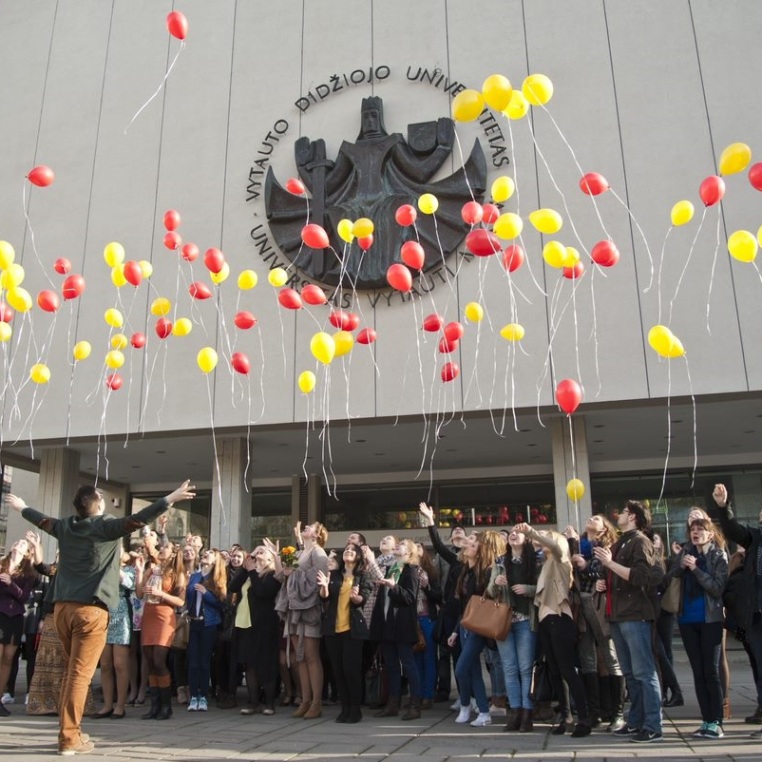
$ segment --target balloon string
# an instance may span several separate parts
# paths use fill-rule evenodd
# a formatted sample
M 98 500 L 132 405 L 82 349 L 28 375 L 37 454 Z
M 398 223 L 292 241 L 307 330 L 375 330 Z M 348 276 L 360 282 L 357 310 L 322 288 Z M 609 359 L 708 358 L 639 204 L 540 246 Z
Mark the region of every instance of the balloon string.
M 718 213 L 716 231 L 716 243 L 713 255 L 708 290 L 707 300 L 706 323 L 707 333 L 711 335 L 710 322 L 710 317 L 711 299 L 716 266 L 718 259 L 719 252 L 721 244 L 721 224 L 722 220 L 720 215 Z
M 595 279 L 598 269 L 594 267 L 591 279 L 591 286 L 590 290 L 592 314 L 592 322 L 590 338 L 593 340 L 594 352 L 594 363 L 597 386 L 595 397 L 598 398 L 602 390 L 602 381 L 600 372 L 599 349 L 599 343 L 597 331 L 597 306 L 595 298 Z
M 571 414 L 567 415 L 569 423 L 570 442 L 572 466 L 572 478 L 577 480 L 576 453 L 573 426 L 573 418 Z M 579 501 L 577 497 L 576 498 L 577 492 L 575 489 L 575 500 L 574 498 L 575 510 L 576 526 L 580 527 Z
M 30 239 L 32 244 L 32 248 L 36 258 L 45 277 L 53 290 L 57 291 L 56 286 L 50 277 L 42 261 L 37 249 L 35 235 L 27 210 L 26 191 L 26 182 L 22 180 L 22 208 L 27 228 L 30 234 Z
M 185 42 L 184 40 L 180 42 L 180 46 L 172 62 L 155 92 L 151 96 L 139 109 L 132 118 L 129 123 L 125 128 L 123 134 L 126 135 L 128 130 L 145 108 L 158 96 L 165 84 L 174 66 L 185 47 Z
M 661 503 L 664 494 L 671 449 L 672 430 L 671 413 L 671 362 L 667 359 L 668 379 L 667 408 L 667 445 L 665 462 L 663 472 L 663 477 L 659 496 L 657 502 L 657 508 Z
M 264 344 L 262 340 L 261 329 L 257 324 L 258 341 L 260 350 L 260 357 L 261 359 L 259 376 L 260 380 L 260 391 L 262 403 L 260 415 L 255 423 L 259 423 L 264 418 L 266 409 L 266 399 L 264 382 L 265 364 Z
M 673 307 L 683 280 L 689 266 L 696 244 L 699 235 L 702 229 L 708 209 L 705 205 L 701 220 L 697 228 L 682 270 L 669 305 L 669 316 L 667 326 L 671 325 L 673 311 Z
M 210 424 L 213 446 L 215 472 L 217 479 L 217 493 L 220 506 L 220 510 L 221 526 L 225 526 L 227 522 L 226 514 L 223 496 L 221 474 L 214 422 L 214 411 L 209 373 L 205 373 L 208 401 L 210 416 Z
M 657 277 L 657 324 L 661 324 L 662 320 L 662 275 L 666 246 L 670 235 L 674 229 L 674 226 L 670 226 L 665 236 L 662 246 Z
M 697 410 L 696 403 L 687 355 L 683 354 L 688 382 L 692 408 L 693 451 L 693 464 L 691 478 L 691 488 L 693 488 L 695 481 L 695 477 L 698 465 L 698 453 L 697 430 Z
M 654 277 L 654 265 L 653 256 L 646 236 L 640 224 L 625 201 L 612 189 L 609 190 L 612 195 L 626 210 L 631 221 L 640 235 L 646 249 L 648 255 L 650 267 L 650 278 L 648 286 L 644 288 L 643 293 L 647 293 L 652 288 Z
M 245 492 L 250 493 L 247 477 L 251 463 L 251 447 L 250 442 L 252 421 L 251 423 L 252 414 L 251 413 L 252 406 L 251 393 L 251 377 L 247 374 L 248 388 L 248 403 L 247 424 L 246 447 L 246 465 L 243 476 Z

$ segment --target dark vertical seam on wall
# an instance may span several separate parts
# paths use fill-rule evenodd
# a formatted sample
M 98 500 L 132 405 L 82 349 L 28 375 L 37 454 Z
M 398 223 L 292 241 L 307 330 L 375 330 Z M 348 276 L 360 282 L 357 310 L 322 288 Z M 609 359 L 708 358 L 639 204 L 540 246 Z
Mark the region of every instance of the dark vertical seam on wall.
M 374 416 L 378 418 L 378 374 L 376 371 L 378 361 L 377 348 L 374 342 L 370 347 L 373 359 L 374 368 L 373 371 L 373 382 L 374 390 L 373 401 L 374 399 L 373 412 Z M 370 21 L 371 33 L 371 71 L 375 70 L 375 48 L 374 44 L 375 38 L 375 5 L 374 0 L 370 1 L 370 13 L 371 17 Z M 373 329 L 377 331 L 377 305 L 373 306 Z M 375 76 L 373 76 L 371 86 L 371 95 L 375 96 Z M 358 302 L 360 298 L 358 294 L 357 298 Z
M 706 117 L 712 156 L 716 157 L 716 150 L 714 142 L 711 123 L 701 62 L 700 52 L 692 6 L 692 3 L 688 0 L 688 8 L 696 53 L 696 57 Z M 731 262 L 729 269 L 734 306 L 737 322 L 742 361 L 747 390 L 750 391 L 750 384 L 744 346 L 743 335 L 741 328 L 741 317 L 739 313 L 738 298 L 736 290 L 733 267 Z M 728 233 L 722 202 L 720 202 L 720 212 L 722 219 L 723 229 L 727 239 Z
M 606 4 L 606 0 L 602 0 L 602 5 L 610 65 L 612 83 L 622 166 L 624 181 L 624 195 L 628 210 L 630 210 L 629 188 L 627 178 L 627 169 L 621 125 L 621 119 L 616 82 L 616 78 Z M 632 249 L 638 310 L 641 328 L 641 346 L 643 358 L 647 396 L 651 397 L 649 368 L 646 347 L 644 339 L 644 318 L 637 262 L 635 255 L 636 248 L 632 218 L 628 215 L 628 224 L 630 232 L 630 241 Z

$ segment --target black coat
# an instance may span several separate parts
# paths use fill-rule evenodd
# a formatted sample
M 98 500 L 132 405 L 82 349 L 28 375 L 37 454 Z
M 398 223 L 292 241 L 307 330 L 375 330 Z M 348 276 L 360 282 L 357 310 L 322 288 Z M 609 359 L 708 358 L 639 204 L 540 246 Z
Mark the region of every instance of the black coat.
M 350 601 L 350 638 L 364 640 L 369 639 L 369 626 L 365 619 L 363 612 L 363 607 L 372 590 L 372 581 L 368 574 L 361 574 L 353 577 L 353 586 L 358 586 L 362 600 L 358 605 Z M 328 598 L 323 599 L 323 608 L 321 629 L 324 636 L 336 635 L 335 628 L 339 596 L 343 581 L 343 574 L 338 570 L 334 570 L 329 573 Z
M 371 638 L 378 641 L 386 641 L 400 643 L 418 643 L 417 597 L 419 585 L 418 567 L 405 564 L 396 585 L 392 587 L 382 586 L 379 591 L 371 619 Z M 387 609 L 386 604 L 388 599 L 389 604 Z

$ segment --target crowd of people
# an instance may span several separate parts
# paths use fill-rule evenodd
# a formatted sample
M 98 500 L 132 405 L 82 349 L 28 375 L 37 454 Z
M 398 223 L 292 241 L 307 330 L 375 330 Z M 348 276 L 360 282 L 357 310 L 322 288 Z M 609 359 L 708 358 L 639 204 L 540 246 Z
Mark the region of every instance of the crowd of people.
M 94 745 L 81 730 L 81 719 L 124 719 L 128 707 L 146 703 L 143 719 L 168 720 L 177 704 L 192 712 L 206 712 L 212 700 L 223 710 L 238 707 L 242 685 L 246 690 L 241 715 L 271 715 L 285 706 L 294 718 L 318 719 L 326 702 L 340 704 L 337 723 L 358 723 L 370 709 L 374 716 L 416 720 L 437 701 L 449 701 L 453 676 L 457 691 L 454 722 L 484 728 L 503 718 L 505 732 L 529 733 L 540 720 L 551 722 L 553 734 L 582 738 L 599 728 L 638 744 L 662 740 L 662 709 L 685 702 L 672 665 L 672 639 L 676 623 L 690 664 L 701 716 L 694 738 L 720 739 L 729 710 L 729 671 L 724 654 L 726 633 L 731 632 L 746 648 L 757 688 L 758 706 L 748 721 L 762 724 L 762 681 L 756 667 L 762 658 L 762 525 L 749 527 L 736 520 L 724 485 L 715 486 L 713 517 L 697 507 L 688 516 L 684 540 L 667 547 L 652 529 L 649 509 L 640 501 L 627 501 L 613 524 L 603 515 L 592 515 L 583 528 L 560 532 L 519 523 L 509 531 L 449 529 L 449 545 L 440 535 L 431 506 L 418 506 L 433 550 L 411 540 L 384 536 L 376 554 L 359 532 L 350 532 L 343 547 L 328 551 L 328 531 L 321 523 L 295 526 L 295 548 L 282 548 L 266 538 L 250 552 L 239 545 L 221 551 L 190 535 L 178 544 L 166 536 L 166 510 L 173 502 L 194 497 L 188 482 L 136 515 L 120 519 L 104 516 L 104 498 L 94 487 L 82 487 L 74 498 L 75 516 L 59 520 L 42 515 L 11 494 L 7 501 L 35 526 L 58 539 L 59 557 L 46 565 L 38 531 L 28 531 L 0 562 L 0 692 L 13 691 L 15 653 L 24 640 L 28 682 L 27 713 L 60 716 L 59 754 L 87 753 Z M 507 636 L 492 639 L 472 625 L 471 600 L 493 599 L 507 619 Z M 94 707 L 89 683 L 100 662 L 103 706 Z M 550 701 L 551 708 L 541 719 L 536 705 Z M 124 548 L 122 539 L 138 531 L 140 537 Z M 484 658 L 492 690 L 484 685 Z M 738 547 L 730 558 L 728 541 Z M 0 716 L 11 713 L 0 703 Z

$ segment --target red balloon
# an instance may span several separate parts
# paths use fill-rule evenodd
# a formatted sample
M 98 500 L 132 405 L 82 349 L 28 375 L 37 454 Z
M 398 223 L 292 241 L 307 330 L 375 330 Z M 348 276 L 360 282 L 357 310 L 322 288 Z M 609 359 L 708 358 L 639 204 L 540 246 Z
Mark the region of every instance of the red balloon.
M 356 340 L 358 344 L 368 345 L 373 343 L 376 341 L 377 335 L 375 330 L 369 328 L 365 328 L 360 331 L 357 335 Z
M 0 302 L 0 322 L 10 323 L 12 320 L 14 315 L 14 311 L 4 302 Z
M 254 315 L 246 311 L 239 311 L 234 318 L 234 322 L 237 328 L 244 330 L 250 329 L 257 324 L 257 320 Z
M 170 231 L 165 234 L 163 241 L 165 247 L 170 250 L 174 251 L 181 247 L 182 243 L 182 239 L 180 235 L 175 231 Z
M 193 243 L 188 243 L 183 245 L 181 251 L 181 255 L 183 259 L 189 262 L 193 262 L 199 257 L 200 251 L 197 245 Z
M 707 207 L 712 206 L 721 201 L 725 193 L 725 185 L 724 181 L 720 176 L 708 176 L 701 184 L 699 190 L 699 195 L 702 201 Z
M 373 234 L 369 234 L 368 236 L 362 237 L 357 239 L 358 246 L 364 251 L 368 251 L 372 247 L 374 240 Z
M 350 312 L 346 314 L 346 321 L 345 319 L 343 330 L 352 331 L 356 330 L 359 326 L 360 322 L 359 316 L 355 313 Z
M 427 332 L 437 332 L 441 330 L 444 324 L 444 320 L 439 314 L 434 313 L 426 316 L 423 321 L 423 329 Z
M 166 211 L 164 215 L 163 221 L 165 229 L 169 231 L 175 231 L 180 226 L 181 218 L 178 211 L 171 209 Z
M 287 309 L 297 310 L 302 309 L 303 305 L 302 300 L 298 292 L 291 288 L 282 288 L 278 294 L 278 300 L 281 306 Z
M 173 325 L 171 321 L 167 318 L 161 317 L 156 322 L 155 326 L 155 330 L 157 334 L 160 339 L 165 339 L 171 335 Z
M 396 222 L 401 226 L 406 227 L 415 223 L 417 216 L 417 212 L 414 206 L 408 204 L 400 206 L 396 211 L 395 216 Z
M 425 260 L 425 253 L 423 248 L 419 242 L 410 240 L 404 243 L 401 248 L 401 257 L 404 263 L 409 267 L 418 270 L 423 268 Z
M 123 379 L 118 373 L 114 373 L 108 375 L 105 380 L 105 383 L 108 388 L 113 391 L 119 390 L 123 385 Z
M 402 292 L 408 292 L 412 290 L 412 276 L 410 270 L 404 265 L 397 263 L 392 265 L 388 268 L 386 276 L 387 281 L 392 288 Z
M 246 354 L 239 352 L 235 352 L 231 357 L 231 365 L 236 372 L 246 375 L 250 370 L 250 361 Z
M 475 201 L 469 201 L 464 204 L 461 211 L 462 218 L 466 224 L 473 225 L 479 224 L 482 220 L 484 215 L 484 210 L 481 204 Z
M 594 262 L 601 266 L 606 267 L 614 266 L 619 261 L 620 255 L 616 245 L 611 241 L 607 240 L 598 242 L 592 249 L 591 256 Z
M 459 339 L 449 339 L 445 336 L 440 339 L 439 343 L 438 348 L 439 353 L 445 354 L 454 352 L 458 350 L 459 346 Z
M 471 253 L 477 256 L 490 256 L 500 251 L 502 247 L 500 242 L 496 235 L 487 229 L 481 228 L 477 228 L 468 233 L 465 240 L 466 249 Z
M 580 386 L 574 379 L 564 379 L 557 385 L 556 392 L 556 400 L 560 408 L 569 415 L 575 412 L 582 401 L 583 394 Z
M 349 319 L 348 313 L 342 310 L 333 310 L 328 318 L 331 325 L 340 330 L 349 330 L 347 327 Z
M 82 275 L 76 274 L 68 276 L 63 283 L 62 294 L 65 300 L 68 300 L 76 298 L 82 294 L 85 289 L 85 280 Z
M 217 248 L 210 248 L 205 252 L 204 259 L 204 264 L 210 272 L 217 274 L 222 271 L 225 263 L 225 258 L 223 253 Z
M 51 290 L 41 290 L 37 297 L 37 305 L 43 310 L 47 312 L 54 312 L 60 307 L 60 299 L 57 293 Z
M 189 293 L 192 298 L 200 300 L 210 299 L 213 293 L 207 284 L 200 282 L 192 282 L 189 287 Z
M 46 187 L 52 184 L 55 179 L 55 174 L 51 168 L 44 165 L 39 165 L 35 167 L 28 173 L 27 178 L 33 185 L 40 187 Z
M 178 11 L 173 11 L 168 14 L 166 21 L 167 28 L 170 34 L 180 40 L 184 40 L 186 38 L 188 31 L 188 23 L 186 18 L 182 12 Z
M 326 248 L 330 245 L 328 236 L 324 228 L 314 222 L 306 225 L 302 228 L 301 235 L 302 240 L 308 247 L 316 249 L 322 249 Z
M 305 195 L 306 189 L 303 183 L 300 179 L 296 178 L 290 178 L 286 183 L 286 189 L 291 193 L 295 195 Z
M 71 263 L 68 259 L 64 258 L 58 258 L 54 264 L 54 268 L 57 273 L 64 275 L 69 273 L 72 267 Z
M 142 349 L 146 344 L 147 340 L 145 334 L 138 332 L 134 332 L 131 337 L 130 342 L 133 348 L 138 349 Z
M 302 299 L 308 304 L 313 305 L 321 305 L 327 303 L 327 297 L 324 292 L 319 286 L 313 284 L 309 284 L 303 287 L 301 294 Z
M 566 267 L 562 268 L 562 273 L 565 278 L 573 280 L 581 277 L 584 271 L 584 266 L 581 261 L 577 261 L 573 267 Z
M 757 190 L 762 191 L 762 161 L 751 166 L 748 173 L 748 177 L 751 185 Z
M 493 224 L 500 216 L 500 208 L 494 204 L 487 203 L 482 206 L 483 212 L 483 217 L 482 222 L 489 225 Z
M 583 193 L 593 196 L 599 195 L 609 190 L 610 186 L 608 182 L 600 173 L 591 172 L 584 175 L 579 182 L 579 186 Z
M 454 362 L 447 362 L 442 368 L 441 373 L 441 377 L 443 382 L 450 382 L 457 378 L 460 372 L 458 364 Z
M 444 334 L 447 339 L 451 341 L 456 341 L 463 337 L 465 332 L 463 325 L 460 322 L 454 321 L 447 324 L 444 328 Z
M 514 244 L 506 247 L 506 248 L 503 254 L 503 267 L 509 272 L 513 272 L 520 268 L 524 262 L 525 256 L 523 249 L 520 245 Z
M 137 287 L 141 284 L 143 277 L 143 273 L 139 263 L 133 260 L 125 262 L 123 269 L 123 273 L 126 280 L 135 287 Z

